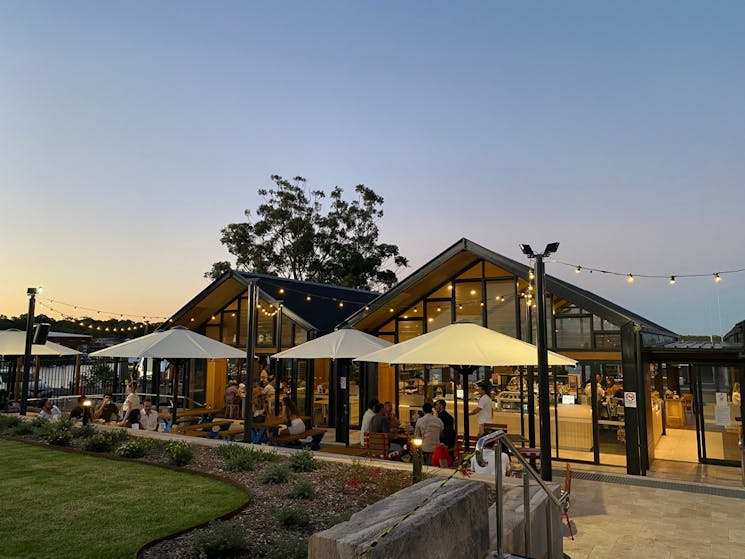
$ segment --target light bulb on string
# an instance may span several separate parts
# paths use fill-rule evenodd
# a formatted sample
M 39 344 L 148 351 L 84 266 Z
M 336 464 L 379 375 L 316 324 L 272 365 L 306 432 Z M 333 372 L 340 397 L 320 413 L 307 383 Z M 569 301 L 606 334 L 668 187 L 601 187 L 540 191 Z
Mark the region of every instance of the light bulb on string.
M 674 275 L 672 276 L 670 276 L 669 283 L 670 285 L 674 285 L 676 283 L 676 279 Z
M 626 277 L 626 281 L 629 283 L 633 283 L 634 281 L 634 277 L 630 272 Z
M 717 283 L 719 283 L 721 280 L 722 279 L 719 273 L 715 273 L 714 276 L 714 281 Z
M 581 274 L 582 268 L 581 266 L 577 266 L 575 270 L 575 273 L 579 274 L 580 272 Z

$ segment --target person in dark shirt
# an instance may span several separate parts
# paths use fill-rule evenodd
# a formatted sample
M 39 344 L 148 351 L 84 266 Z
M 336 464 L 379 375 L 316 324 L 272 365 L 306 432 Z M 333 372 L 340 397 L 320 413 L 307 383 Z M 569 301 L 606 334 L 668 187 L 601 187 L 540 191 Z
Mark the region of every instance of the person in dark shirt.
M 446 402 L 444 399 L 440 399 L 435 402 L 434 407 L 438 417 L 442 422 L 444 427 L 440 439 L 449 449 L 454 449 L 456 436 L 454 425 L 454 417 L 446 411 Z
M 385 414 L 384 404 L 379 403 L 374 407 L 375 416 L 371 419 L 370 432 L 379 433 L 384 433 L 388 434 L 390 430 L 390 427 Z
M 119 412 L 118 407 L 113 402 L 113 397 L 111 393 L 105 393 L 104 395 L 102 404 L 95 410 L 95 417 L 98 419 L 102 419 L 107 422 L 112 421 L 118 421 Z
M 70 413 L 70 419 L 75 420 L 82 419 L 86 423 L 93 419 L 93 411 L 92 407 L 83 405 L 87 398 L 84 394 L 78 397 L 77 404 Z

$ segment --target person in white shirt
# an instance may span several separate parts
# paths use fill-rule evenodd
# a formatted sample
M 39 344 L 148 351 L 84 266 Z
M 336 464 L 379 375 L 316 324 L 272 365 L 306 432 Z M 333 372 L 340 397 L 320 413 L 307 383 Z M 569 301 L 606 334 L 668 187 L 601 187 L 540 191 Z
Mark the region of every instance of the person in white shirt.
M 282 410 L 286 425 L 280 427 L 278 431 L 278 435 L 296 435 L 305 432 L 305 425 L 294 402 L 288 397 L 283 397 L 282 402 L 283 410 Z
M 140 416 L 140 422 L 142 425 L 144 430 L 156 431 L 158 426 L 158 413 L 152 406 L 152 400 L 148 398 L 144 400 Z
M 41 409 L 39 413 L 39 417 L 53 421 L 57 421 L 61 420 L 61 412 L 58 407 L 54 405 L 49 399 L 45 397 L 40 401 L 40 405 Z
M 140 409 L 140 399 L 136 392 L 137 392 L 138 385 L 136 381 L 131 381 L 127 387 L 127 395 L 122 407 L 122 421 L 126 421 L 130 412 L 135 409 Z
M 372 419 L 375 415 L 374 408 L 380 402 L 376 399 L 372 399 L 368 405 L 368 409 L 364 412 L 361 424 L 360 433 L 360 446 L 365 447 L 365 437 L 366 433 L 370 432 L 370 427 Z
M 479 398 L 477 406 L 474 410 L 470 411 L 468 415 L 477 415 L 478 427 L 478 435 L 481 436 L 484 434 L 484 424 L 492 422 L 492 409 L 493 403 L 490 397 L 487 395 L 485 386 L 483 382 L 476 383 L 479 394 Z

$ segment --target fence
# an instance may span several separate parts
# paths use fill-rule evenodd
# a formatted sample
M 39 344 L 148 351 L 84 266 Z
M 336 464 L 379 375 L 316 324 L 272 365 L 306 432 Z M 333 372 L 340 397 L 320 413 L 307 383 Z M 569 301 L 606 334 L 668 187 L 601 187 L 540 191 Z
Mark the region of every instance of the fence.
M 138 378 L 139 374 L 134 366 L 125 359 L 81 359 L 79 366 L 76 357 L 36 357 L 31 366 L 29 376 L 28 398 L 31 403 L 45 397 L 63 400 L 83 394 L 90 395 L 110 392 L 116 395 L 125 393 L 127 381 L 137 380 L 139 393 L 151 392 L 153 388 L 152 374 Z M 11 401 L 20 399 L 23 368 L 21 359 L 0 361 L 0 390 L 5 390 L 4 395 Z

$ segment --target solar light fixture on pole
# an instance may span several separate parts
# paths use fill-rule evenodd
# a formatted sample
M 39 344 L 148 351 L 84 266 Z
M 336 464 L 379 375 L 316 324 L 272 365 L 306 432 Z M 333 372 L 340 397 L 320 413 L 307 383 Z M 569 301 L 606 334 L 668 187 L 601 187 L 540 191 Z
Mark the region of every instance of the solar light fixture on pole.
M 411 442 L 413 447 L 412 451 L 413 483 L 417 483 L 423 479 L 423 458 L 421 448 L 424 441 L 420 438 L 414 438 Z
M 28 390 L 32 344 L 34 337 L 34 325 L 35 299 L 36 295 L 42 291 L 42 288 L 31 287 L 26 290 L 29 297 L 29 304 L 27 317 L 26 332 L 21 391 L 21 397 L 19 410 L 19 414 L 25 416 L 27 411 Z
M 538 376 L 539 421 L 540 427 L 540 444 L 541 478 L 545 481 L 552 481 L 551 457 L 550 416 L 547 337 L 544 281 L 545 271 L 543 259 L 556 252 L 559 246 L 559 242 L 554 242 L 547 245 L 542 253 L 535 253 L 528 244 L 520 244 L 521 251 L 530 259 L 535 259 L 535 265 L 537 320 Z M 530 391 L 533 387 L 528 387 Z

